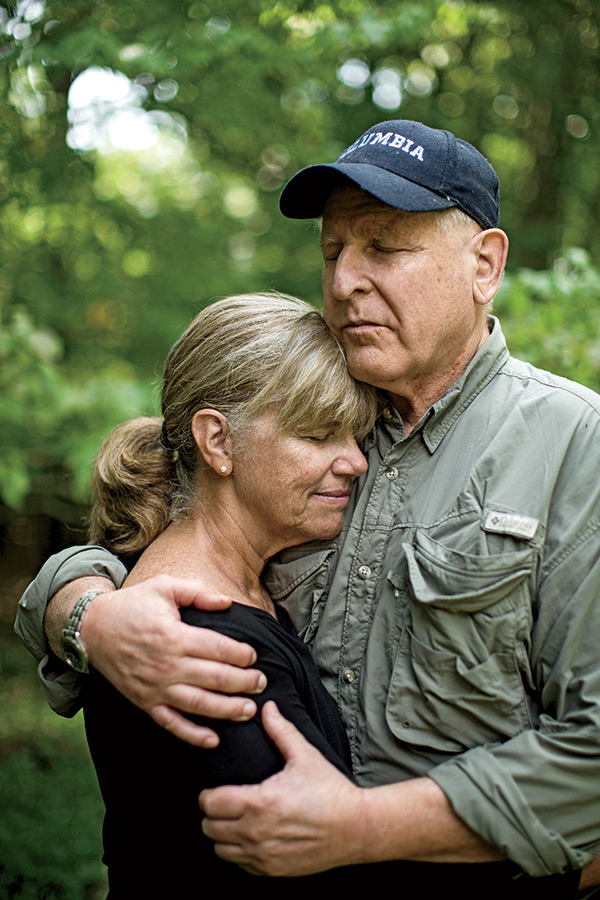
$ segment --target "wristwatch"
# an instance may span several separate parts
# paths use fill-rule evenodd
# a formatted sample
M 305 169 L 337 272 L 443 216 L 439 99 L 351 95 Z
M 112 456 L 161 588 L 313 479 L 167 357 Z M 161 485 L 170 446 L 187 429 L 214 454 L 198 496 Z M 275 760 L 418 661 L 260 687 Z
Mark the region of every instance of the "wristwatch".
M 69 616 L 61 637 L 61 650 L 64 657 L 71 668 L 78 673 L 89 674 L 89 664 L 88 651 L 81 638 L 80 632 L 82 620 L 91 601 L 103 591 L 95 590 L 84 593 L 76 602 Z

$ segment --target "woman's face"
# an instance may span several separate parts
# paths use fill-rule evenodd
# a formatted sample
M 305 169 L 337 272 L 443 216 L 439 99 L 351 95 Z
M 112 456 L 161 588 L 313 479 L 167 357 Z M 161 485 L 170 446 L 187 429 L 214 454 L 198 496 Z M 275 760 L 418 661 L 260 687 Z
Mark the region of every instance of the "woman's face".
M 352 435 L 341 435 L 324 431 L 308 435 L 289 435 L 279 429 L 272 414 L 265 414 L 259 418 L 247 442 L 239 453 L 234 455 L 233 482 L 238 497 L 256 527 L 273 543 L 279 545 L 271 552 L 311 540 L 328 539 L 336 535 L 342 527 L 344 511 L 355 479 L 367 470 L 367 462 Z

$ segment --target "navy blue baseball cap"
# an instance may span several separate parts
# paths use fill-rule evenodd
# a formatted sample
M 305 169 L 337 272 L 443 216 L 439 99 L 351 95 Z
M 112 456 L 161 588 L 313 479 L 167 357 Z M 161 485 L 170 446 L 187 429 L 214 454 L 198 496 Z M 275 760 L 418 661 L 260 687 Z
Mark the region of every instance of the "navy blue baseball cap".
M 391 120 L 374 125 L 341 154 L 334 163 L 313 165 L 299 171 L 285 186 L 280 199 L 281 213 L 290 218 L 316 218 L 322 215 L 327 198 L 334 188 L 350 181 L 382 202 L 400 210 L 415 212 L 435 211 L 458 207 L 485 228 L 497 227 L 499 217 L 499 190 L 497 174 L 485 158 L 470 144 L 457 138 L 448 131 L 433 129 L 418 122 L 407 120 Z

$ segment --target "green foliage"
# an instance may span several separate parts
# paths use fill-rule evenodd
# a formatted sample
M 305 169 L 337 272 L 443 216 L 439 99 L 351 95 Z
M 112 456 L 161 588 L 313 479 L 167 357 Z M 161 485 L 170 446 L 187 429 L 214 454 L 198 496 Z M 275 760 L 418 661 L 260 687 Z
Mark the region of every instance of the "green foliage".
M 105 897 L 105 876 L 100 861 L 102 853 L 100 827 L 103 809 L 93 770 L 85 758 L 65 752 L 64 747 L 46 744 L 22 749 L 0 764 L 0 793 L 4 806 L 0 824 L 0 895 L 4 897 L 18 897 L 22 900 L 80 900 L 85 896 Z
M 600 392 L 600 307 L 597 300 L 600 295 L 600 271 L 592 265 L 587 252 L 573 248 L 558 260 L 552 271 L 538 271 L 523 269 L 512 275 L 506 275 L 494 306 L 498 313 L 512 353 L 534 365 L 584 384 Z
M 96 778 L 85 742 L 82 715 L 70 720 L 61 719 L 49 710 L 42 695 L 33 664 L 8 625 L 0 621 L 0 807 L 0 897 L 25 900 L 101 900 L 106 894 L 106 871 L 101 862 L 101 829 L 104 810 Z
M 213 297 L 233 292 L 276 287 L 320 303 L 320 266 L 313 225 L 283 220 L 278 210 L 279 189 L 300 166 L 333 158 L 367 127 L 384 118 L 414 118 L 451 131 L 481 147 L 500 174 L 502 189 L 502 223 L 512 239 L 509 283 L 522 292 L 528 276 L 515 274 L 523 266 L 543 272 L 571 246 L 581 247 L 600 263 L 600 173 L 597 163 L 600 126 L 599 7 L 590 0 L 556 0 L 543 4 L 436 0 L 372 3 L 367 0 L 336 0 L 317 4 L 293 0 L 188 0 L 184 3 L 125 0 L 88 4 L 62 0 L 24 0 L 0 6 L 0 221 L 1 423 L 0 496 L 11 506 L 81 500 L 92 454 L 106 430 L 119 419 L 151 408 L 149 384 L 177 333 Z M 78 108 L 71 87 L 91 67 L 128 77 L 129 99 L 98 100 Z M 161 141 L 126 147 L 126 120 L 113 118 L 119 103 L 135 118 L 134 133 L 152 129 Z M 548 334 L 526 349 L 549 368 L 559 356 Z M 570 308 L 564 326 L 583 335 L 587 320 Z M 559 328 L 557 341 L 565 348 L 575 340 Z
M 36 328 L 25 311 L 17 308 L 9 321 L 4 323 L 0 335 L 0 417 L 3 433 L 3 452 L 0 458 L 0 495 L 8 506 L 18 507 L 31 492 L 54 497 L 81 500 L 87 496 L 90 469 L 97 447 L 115 421 L 130 417 L 143 407 L 147 390 L 125 373 L 117 360 L 93 377 L 88 374 L 85 380 L 74 380 L 60 363 L 64 350 L 59 336 L 49 328 Z

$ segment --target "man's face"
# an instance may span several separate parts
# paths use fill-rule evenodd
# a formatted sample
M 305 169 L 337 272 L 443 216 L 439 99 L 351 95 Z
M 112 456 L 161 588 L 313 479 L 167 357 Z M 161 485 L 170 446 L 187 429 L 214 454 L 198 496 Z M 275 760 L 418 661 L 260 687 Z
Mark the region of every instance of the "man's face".
M 473 283 L 477 260 L 473 250 L 480 228 L 474 223 L 451 223 L 446 233 L 431 213 L 405 213 L 380 203 L 357 187 L 335 189 L 329 199 L 323 216 L 322 243 L 324 263 L 322 279 L 325 317 L 330 327 L 345 348 L 350 372 L 356 378 L 388 391 L 392 398 L 402 398 L 412 405 L 414 397 L 433 396 L 438 389 L 442 394 L 463 370 L 481 342 L 485 321 L 485 307 L 474 302 Z

